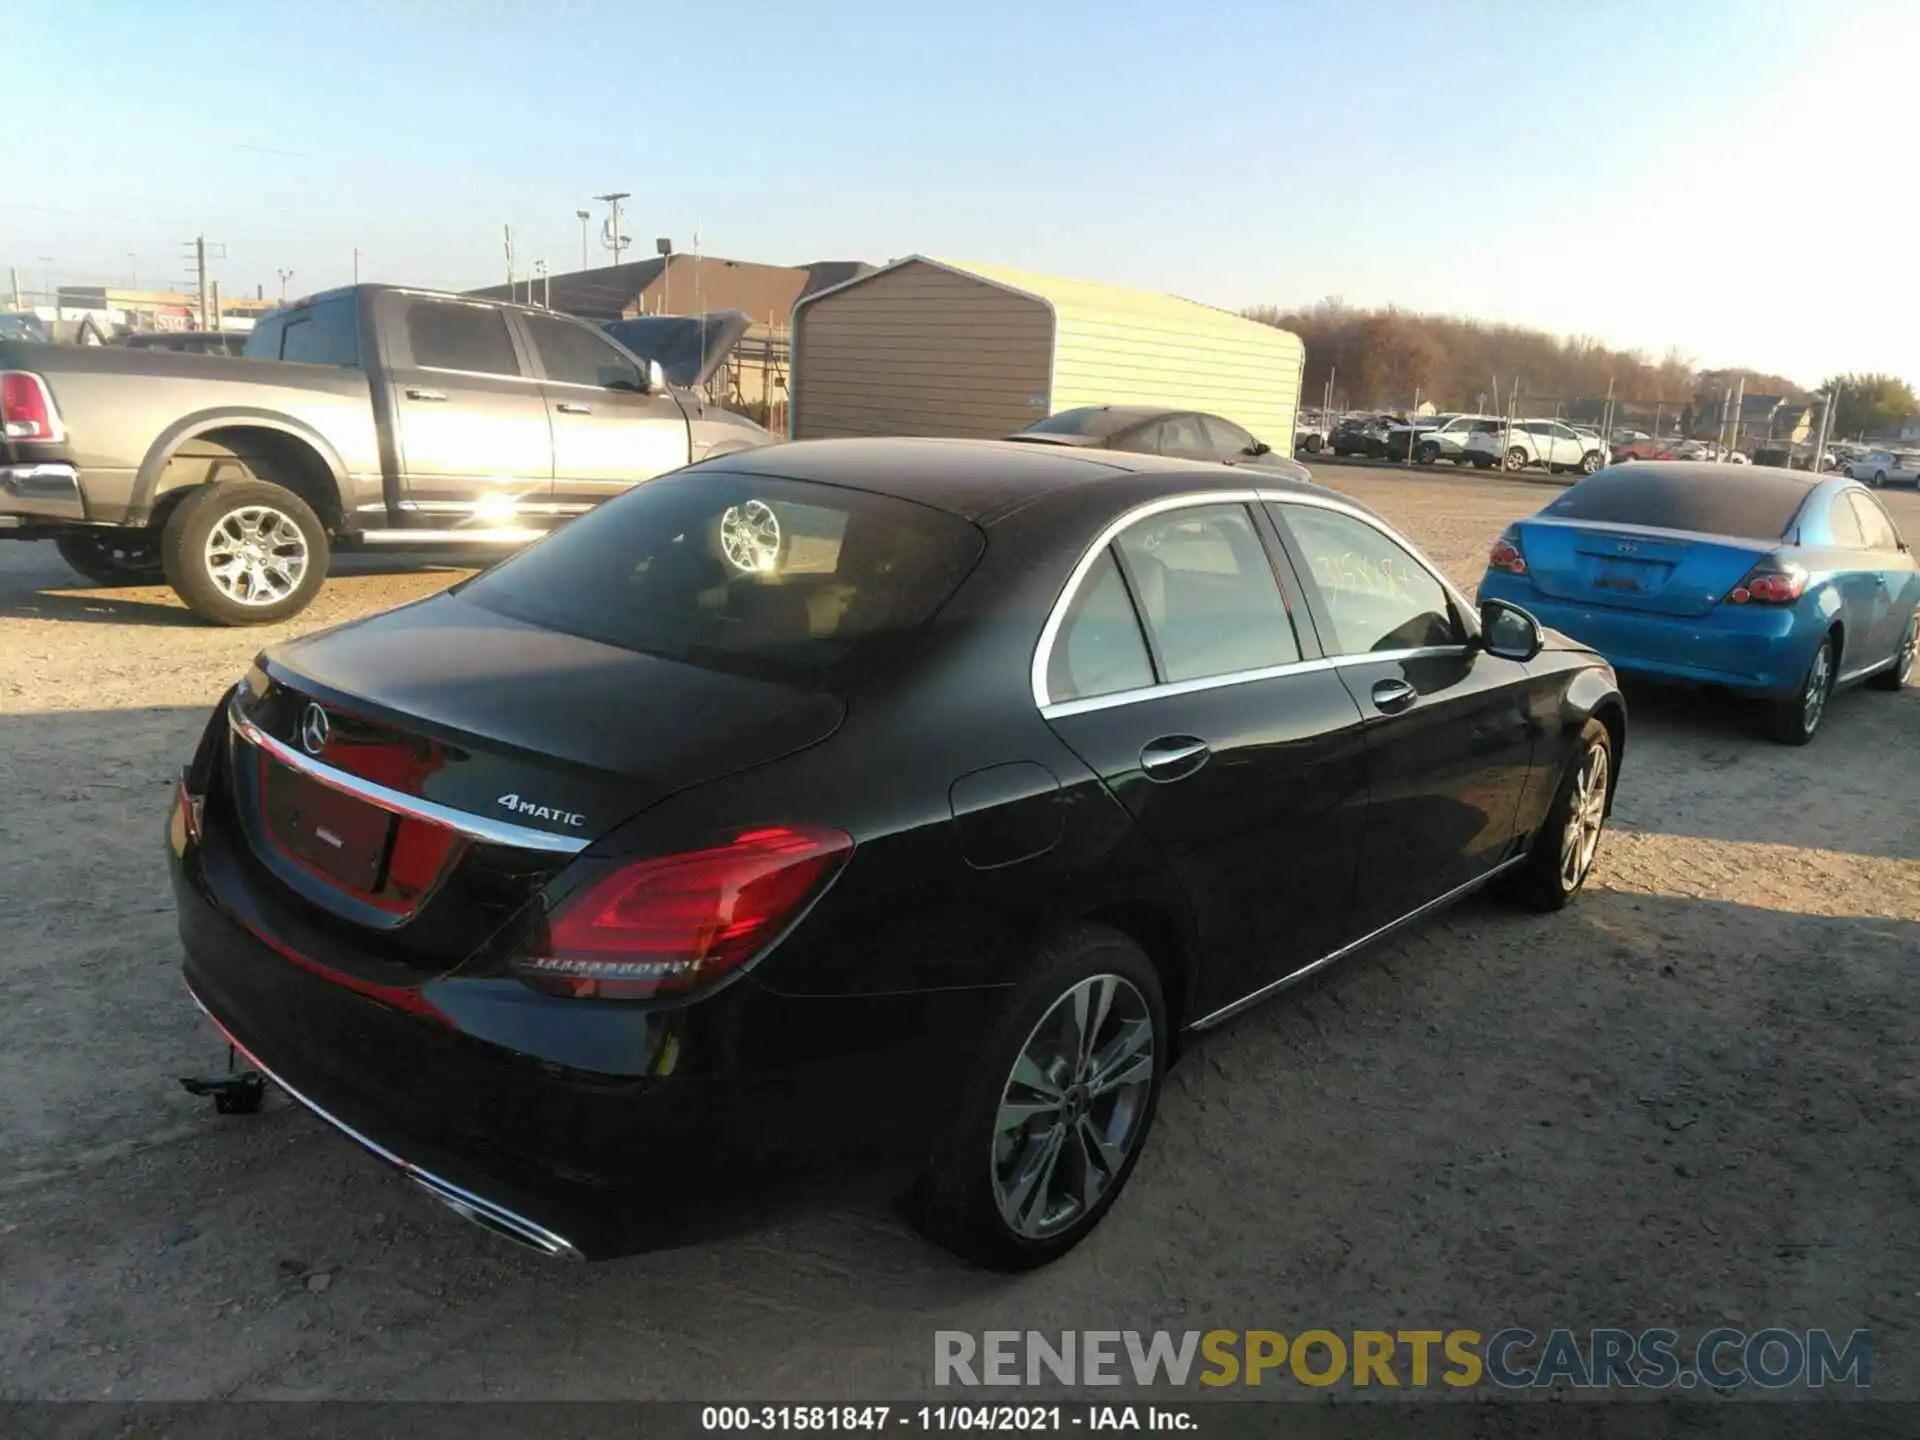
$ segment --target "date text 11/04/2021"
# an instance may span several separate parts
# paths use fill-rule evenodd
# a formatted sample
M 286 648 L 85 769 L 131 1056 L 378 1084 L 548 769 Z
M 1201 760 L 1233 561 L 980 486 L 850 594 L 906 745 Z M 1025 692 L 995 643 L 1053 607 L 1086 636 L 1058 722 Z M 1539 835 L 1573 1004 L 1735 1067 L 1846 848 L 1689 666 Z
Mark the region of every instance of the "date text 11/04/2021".
M 1066 1429 L 1173 1432 L 1198 1430 L 1198 1422 L 1190 1410 L 1149 1405 L 1007 1405 L 973 1404 L 905 1406 L 844 1404 L 812 1405 L 726 1405 L 701 1407 L 702 1431 L 885 1432 L 894 1428 L 918 1432 L 1056 1432 Z

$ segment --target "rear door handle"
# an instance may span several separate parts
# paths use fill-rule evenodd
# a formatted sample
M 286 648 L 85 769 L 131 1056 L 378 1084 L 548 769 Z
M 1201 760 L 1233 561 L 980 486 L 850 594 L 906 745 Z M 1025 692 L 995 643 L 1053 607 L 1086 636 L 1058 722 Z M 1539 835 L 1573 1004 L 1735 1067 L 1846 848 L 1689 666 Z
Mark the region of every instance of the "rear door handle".
M 560 402 L 555 406 L 561 413 L 580 415 L 589 415 L 593 412 L 591 406 L 570 402 Z
M 1371 690 L 1371 697 L 1376 708 L 1385 713 L 1394 713 L 1407 707 L 1417 699 L 1418 691 L 1410 684 L 1400 679 L 1383 679 L 1375 683 Z
M 410 388 L 405 391 L 407 397 L 414 400 L 426 402 L 444 402 L 447 398 L 445 393 L 438 390 L 414 388 Z
M 1150 779 L 1161 782 L 1178 780 L 1197 771 L 1210 756 L 1210 747 L 1203 741 L 1193 736 L 1170 736 L 1150 741 L 1141 751 L 1140 763 L 1143 773 Z

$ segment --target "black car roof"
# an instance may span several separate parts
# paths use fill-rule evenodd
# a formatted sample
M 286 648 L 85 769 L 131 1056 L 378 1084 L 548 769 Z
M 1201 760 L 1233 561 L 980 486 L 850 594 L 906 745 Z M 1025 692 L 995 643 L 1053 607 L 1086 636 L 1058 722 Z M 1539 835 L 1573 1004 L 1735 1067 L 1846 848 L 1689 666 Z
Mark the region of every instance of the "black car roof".
M 915 501 L 985 525 L 1043 495 L 1118 475 L 1164 476 L 1166 493 L 1205 488 L 1250 488 L 1324 496 L 1334 492 L 1267 472 L 1250 479 L 1218 463 L 1011 441 L 891 437 L 800 441 L 739 452 L 709 463 L 732 471 L 839 485 Z

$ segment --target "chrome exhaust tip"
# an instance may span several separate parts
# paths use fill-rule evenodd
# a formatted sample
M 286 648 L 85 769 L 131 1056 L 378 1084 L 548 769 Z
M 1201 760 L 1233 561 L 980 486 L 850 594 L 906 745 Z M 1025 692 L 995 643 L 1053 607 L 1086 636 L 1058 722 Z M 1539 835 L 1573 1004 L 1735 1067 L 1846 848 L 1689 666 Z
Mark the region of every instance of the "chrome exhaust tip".
M 408 1169 L 408 1177 L 435 1199 L 461 1217 L 494 1234 L 548 1258 L 581 1261 L 585 1258 L 579 1249 L 563 1237 L 528 1219 L 420 1170 Z

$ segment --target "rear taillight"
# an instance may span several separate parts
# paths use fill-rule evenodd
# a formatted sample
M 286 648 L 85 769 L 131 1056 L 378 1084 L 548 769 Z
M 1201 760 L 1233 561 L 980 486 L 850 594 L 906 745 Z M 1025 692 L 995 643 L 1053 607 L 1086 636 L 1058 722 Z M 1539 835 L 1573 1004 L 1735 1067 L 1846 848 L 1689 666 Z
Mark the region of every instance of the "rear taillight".
M 0 371 L 0 431 L 7 440 L 50 441 L 62 438 L 59 419 L 46 384 L 38 374 L 21 371 Z
M 1791 562 L 1768 562 L 1754 568 L 1724 599 L 1730 604 L 1793 604 L 1803 595 L 1808 576 L 1804 568 Z
M 739 967 L 775 941 L 839 868 L 854 846 L 850 837 L 836 829 L 794 825 L 745 830 L 723 846 L 643 860 L 624 867 L 565 901 L 550 919 L 538 953 L 515 960 L 512 969 L 524 982 L 549 992 L 578 998 L 635 999 L 688 993 Z
M 1490 552 L 1488 559 L 1488 567 L 1517 575 L 1526 575 L 1528 568 L 1521 546 L 1519 532 L 1509 527 L 1495 543 Z

